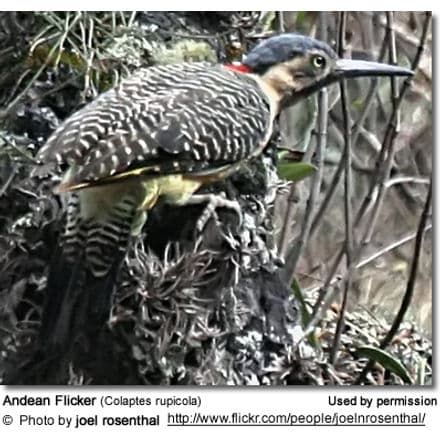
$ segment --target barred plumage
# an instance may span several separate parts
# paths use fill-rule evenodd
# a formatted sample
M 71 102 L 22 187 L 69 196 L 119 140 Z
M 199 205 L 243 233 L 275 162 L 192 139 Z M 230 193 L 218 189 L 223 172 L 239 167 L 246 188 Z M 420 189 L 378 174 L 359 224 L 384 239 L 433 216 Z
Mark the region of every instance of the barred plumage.
M 229 70 L 222 66 L 199 63 L 185 63 L 176 65 L 161 66 L 140 70 L 117 87 L 107 92 L 66 120 L 54 133 L 40 152 L 38 159 L 43 162 L 54 160 L 76 165 L 76 171 L 65 183 L 69 186 L 100 181 L 128 171 L 142 169 L 142 176 L 150 176 L 174 173 L 191 173 L 209 170 L 245 159 L 260 152 L 271 125 L 270 104 L 254 78 Z
M 68 350 L 78 331 L 91 319 L 95 330 L 102 326 L 109 312 L 111 296 L 118 270 L 126 252 L 130 237 L 139 233 L 146 219 L 146 214 L 161 196 L 171 203 L 208 203 L 207 212 L 211 213 L 216 206 L 231 208 L 239 212 L 238 202 L 228 201 L 217 195 L 194 194 L 202 184 L 222 179 L 238 169 L 244 161 L 262 152 L 271 136 L 274 119 L 283 105 L 294 102 L 343 77 L 373 75 L 411 75 L 409 70 L 381 64 L 338 59 L 333 50 L 324 43 L 292 33 L 267 39 L 256 47 L 238 69 L 204 63 L 186 63 L 141 69 L 64 121 L 38 153 L 38 161 L 64 163 L 70 166 L 59 188 L 61 192 L 67 192 L 68 203 L 66 225 L 48 277 L 47 298 L 40 336 L 50 352 L 63 347 Z M 197 226 L 200 230 L 207 219 L 203 215 Z
M 71 166 L 61 184 L 61 190 L 83 189 L 66 195 L 68 202 L 66 223 L 60 242 L 58 260 L 53 266 L 47 289 L 58 290 L 49 294 L 40 336 L 51 341 L 50 347 L 59 347 L 66 343 L 78 322 L 84 322 L 87 318 L 84 314 L 99 322 L 108 314 L 111 289 L 108 279 L 114 280 L 132 234 L 138 233 L 146 219 L 146 213 L 161 195 L 173 203 L 184 203 L 201 184 L 196 178 L 207 179 L 212 175 L 224 176 L 241 161 L 259 153 L 264 146 L 271 131 L 272 117 L 270 102 L 254 78 L 231 71 L 222 66 L 199 63 L 186 63 L 139 70 L 115 88 L 105 93 L 63 122 L 39 152 L 38 161 L 65 163 Z M 68 265 L 73 268 L 65 292 L 60 287 Z

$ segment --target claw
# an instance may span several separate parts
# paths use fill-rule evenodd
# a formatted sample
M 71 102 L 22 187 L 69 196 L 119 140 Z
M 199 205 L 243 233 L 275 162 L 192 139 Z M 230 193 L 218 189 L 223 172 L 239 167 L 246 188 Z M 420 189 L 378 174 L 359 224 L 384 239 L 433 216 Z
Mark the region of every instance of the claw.
M 243 218 L 242 215 L 241 208 L 238 202 L 227 199 L 224 193 L 217 194 L 202 194 L 192 195 L 186 202 L 186 204 L 194 204 L 207 203 L 207 205 L 197 222 L 196 227 L 200 233 L 204 228 L 211 217 L 217 217 L 216 210 L 219 208 L 225 208 L 230 209 L 235 211 L 239 219 L 239 227 L 242 223 Z

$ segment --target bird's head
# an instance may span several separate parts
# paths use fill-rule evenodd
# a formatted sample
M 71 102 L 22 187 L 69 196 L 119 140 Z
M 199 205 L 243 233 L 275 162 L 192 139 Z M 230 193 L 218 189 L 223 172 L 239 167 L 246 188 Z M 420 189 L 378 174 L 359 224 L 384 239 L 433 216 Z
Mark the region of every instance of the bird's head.
M 282 101 L 286 101 L 291 104 L 340 79 L 365 76 L 408 76 L 414 74 L 411 70 L 398 66 L 368 61 L 347 59 L 340 59 L 330 46 L 323 42 L 309 37 L 291 33 L 286 33 L 269 38 L 261 42 L 248 54 L 243 62 L 243 70 L 258 75 L 279 94 Z

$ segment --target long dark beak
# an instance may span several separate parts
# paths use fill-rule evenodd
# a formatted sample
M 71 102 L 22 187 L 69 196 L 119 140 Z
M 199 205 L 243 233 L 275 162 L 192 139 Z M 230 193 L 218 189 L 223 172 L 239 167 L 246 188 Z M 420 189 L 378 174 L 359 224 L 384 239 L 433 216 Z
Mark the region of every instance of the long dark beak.
M 287 106 L 295 104 L 296 102 L 309 96 L 322 88 L 338 81 L 338 80 L 351 78 L 373 76 L 411 76 L 415 73 L 407 68 L 381 63 L 368 61 L 347 59 L 338 59 L 334 68 L 328 75 L 310 86 L 300 91 L 293 92 L 291 96 L 287 97 L 282 104 Z
M 348 78 L 368 76 L 411 76 L 414 72 L 406 68 L 382 63 L 367 61 L 347 59 L 340 59 L 336 61 L 335 69 L 331 75 L 334 80 L 342 78 Z

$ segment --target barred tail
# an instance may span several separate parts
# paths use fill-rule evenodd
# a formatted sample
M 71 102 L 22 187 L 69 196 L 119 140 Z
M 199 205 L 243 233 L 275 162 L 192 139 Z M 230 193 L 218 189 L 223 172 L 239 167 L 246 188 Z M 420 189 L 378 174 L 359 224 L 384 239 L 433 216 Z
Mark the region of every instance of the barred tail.
M 112 295 L 119 270 L 125 256 L 134 224 L 140 225 L 144 217 L 138 215 L 136 194 L 129 191 L 121 191 L 113 190 L 70 193 L 69 197 L 65 227 L 53 256 L 48 276 L 45 302 L 39 336 L 30 359 L 23 364 L 11 365 L 5 375 L 5 384 L 66 384 L 69 379 L 69 364 L 76 356 L 75 342 L 78 342 L 79 352 L 83 350 L 84 336 L 88 343 L 87 358 L 100 355 L 96 353 L 94 345 L 110 314 Z
M 66 225 L 52 262 L 48 277 L 46 303 L 44 308 L 39 340 L 46 352 L 66 352 L 81 334 L 96 335 L 104 325 L 109 316 L 111 305 L 111 299 L 119 269 L 126 253 L 131 233 L 131 229 L 136 213 L 136 206 L 134 198 L 128 194 L 123 195 L 107 212 L 96 211 L 96 215 L 90 216 L 83 204 L 87 202 L 79 193 L 71 193 L 67 211 Z

